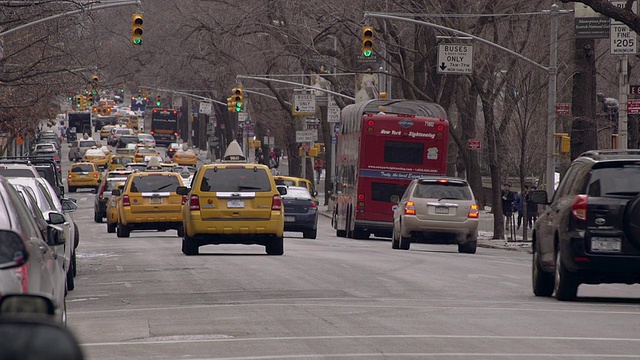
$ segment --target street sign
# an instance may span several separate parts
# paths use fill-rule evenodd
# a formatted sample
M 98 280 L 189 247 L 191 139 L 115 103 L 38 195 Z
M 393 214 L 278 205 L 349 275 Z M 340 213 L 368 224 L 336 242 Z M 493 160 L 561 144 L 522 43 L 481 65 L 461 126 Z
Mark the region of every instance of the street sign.
M 440 44 L 438 50 L 437 72 L 441 74 L 473 74 L 473 45 L 463 44 Z
M 556 114 L 559 115 L 571 115 L 571 104 L 569 103 L 556 103 Z
M 199 107 L 199 112 L 200 114 L 211 115 L 212 111 L 212 103 L 210 102 L 200 102 Z
M 334 97 L 331 95 L 329 95 L 328 100 L 328 104 L 326 104 L 330 107 L 333 106 L 337 106 L 337 102 L 336 104 Z
M 310 129 L 312 130 L 308 130 L 306 131 L 311 131 L 312 135 L 312 140 L 315 142 L 319 141 L 318 140 L 318 130 L 316 129 Z
M 640 114 L 640 100 L 628 100 L 627 103 L 627 113 L 630 114 Z
M 248 114 L 244 112 L 240 112 L 239 114 L 238 112 L 238 123 L 244 123 L 248 118 Z
M 330 123 L 339 123 L 340 121 L 340 108 L 336 106 L 329 106 L 327 109 L 327 122 Z
M 313 141 L 313 132 L 310 130 L 298 130 L 300 131 L 296 131 L 296 142 L 298 143 L 311 142 Z
M 640 85 L 629 85 L 629 94 L 632 95 L 636 95 L 640 94 Z
M 341 125 L 338 123 L 336 123 L 333 128 L 333 133 L 334 131 L 335 136 L 339 136 L 341 128 Z
M 620 55 L 637 54 L 637 37 L 635 31 L 632 31 L 628 26 L 624 25 L 621 21 L 610 19 L 610 54 L 615 55 Z M 610 3 L 619 9 L 625 9 L 627 1 L 611 1 Z M 632 12 L 637 15 L 638 12 L 638 2 L 634 2 L 632 6 Z
M 479 139 L 468 139 L 468 150 L 481 150 L 481 140 Z
M 292 115 L 297 116 L 311 116 L 315 115 L 316 107 L 315 94 L 293 94 Z

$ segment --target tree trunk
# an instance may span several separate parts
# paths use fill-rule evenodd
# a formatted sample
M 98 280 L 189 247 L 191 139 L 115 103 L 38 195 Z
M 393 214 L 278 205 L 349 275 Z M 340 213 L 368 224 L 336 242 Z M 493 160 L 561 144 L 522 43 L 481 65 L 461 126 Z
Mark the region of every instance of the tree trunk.
M 575 70 L 573 78 L 572 107 L 572 113 L 574 117 L 571 127 L 571 160 L 576 158 L 585 151 L 590 150 L 597 149 L 597 130 L 595 118 L 596 116 L 596 88 L 595 43 L 595 39 L 583 39 L 579 38 L 575 40 Z
M 483 112 L 485 120 L 485 131 L 487 138 L 487 151 L 491 182 L 492 209 L 494 220 L 494 230 L 493 239 L 504 239 L 505 233 L 505 228 L 501 197 L 500 157 L 499 158 L 495 121 L 495 116 L 492 104 L 483 98 Z

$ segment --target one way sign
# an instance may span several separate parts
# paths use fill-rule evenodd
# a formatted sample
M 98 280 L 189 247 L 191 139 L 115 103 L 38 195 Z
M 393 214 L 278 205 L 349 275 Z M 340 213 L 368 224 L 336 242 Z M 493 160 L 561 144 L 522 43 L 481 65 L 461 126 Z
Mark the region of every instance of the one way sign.
M 472 74 L 473 70 L 473 46 L 465 44 L 440 44 L 438 50 L 438 59 L 437 72 L 441 74 Z

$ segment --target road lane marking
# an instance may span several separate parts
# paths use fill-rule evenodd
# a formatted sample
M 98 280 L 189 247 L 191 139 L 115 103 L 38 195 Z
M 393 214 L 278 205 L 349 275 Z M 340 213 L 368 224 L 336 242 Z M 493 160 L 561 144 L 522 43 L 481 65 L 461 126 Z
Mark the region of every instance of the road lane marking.
M 121 266 L 116 266 L 116 270 L 121 272 L 122 270 L 123 272 L 123 267 Z
M 523 353 L 389 353 L 383 352 L 381 353 L 323 354 L 311 354 L 262 356 L 210 358 L 191 358 L 191 360 L 260 360 L 283 359 L 318 358 L 320 359 L 329 358 L 354 358 L 358 357 L 371 358 L 387 358 L 408 357 L 412 358 L 443 357 L 468 357 L 472 358 L 487 357 L 520 358 L 531 358 L 536 359 L 541 357 L 560 358 L 592 358 L 603 359 L 632 358 L 637 359 L 639 355 L 601 354 L 566 354 L 562 353 L 552 354 L 541 354 L 537 353 L 533 354 Z

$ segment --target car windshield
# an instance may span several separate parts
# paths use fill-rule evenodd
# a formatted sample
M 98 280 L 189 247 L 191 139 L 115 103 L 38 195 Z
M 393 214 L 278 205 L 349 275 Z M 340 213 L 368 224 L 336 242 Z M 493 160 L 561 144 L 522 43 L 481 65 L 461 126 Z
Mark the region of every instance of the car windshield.
M 297 186 L 296 181 L 290 180 L 280 179 L 276 179 L 275 182 L 278 185 L 293 186 Z
M 0 175 L 7 177 L 28 177 L 32 178 L 36 177 L 36 176 L 33 171 L 27 169 L 5 168 L 1 168 L 0 166 Z
M 614 194 L 640 194 L 640 181 L 637 180 L 640 178 L 640 165 L 632 164 L 623 166 L 613 167 L 593 168 L 588 182 L 586 194 L 595 197 Z
M 201 191 L 223 192 L 246 191 L 264 192 L 271 191 L 271 185 L 267 172 L 261 169 L 256 171 L 252 168 L 229 168 L 207 169 L 204 174 L 200 188 Z
M 94 166 L 91 164 L 76 164 L 78 165 L 73 165 L 71 169 L 71 172 L 77 173 L 78 172 L 93 172 L 94 170 Z
M 111 159 L 111 163 L 114 164 L 120 164 L 125 165 L 130 163 L 133 162 L 133 159 L 129 157 L 115 157 Z
M 79 147 L 88 147 L 97 146 L 98 144 L 93 140 L 89 140 L 85 141 L 80 141 L 79 143 Z
M 137 152 L 140 154 L 155 154 L 157 153 L 156 150 L 148 148 L 138 148 Z
M 129 129 L 118 129 L 117 131 L 116 129 L 116 134 L 122 135 L 126 134 L 130 134 L 133 132 Z
M 134 193 L 151 192 L 175 192 L 180 183 L 177 177 L 172 175 L 154 174 L 155 175 L 143 176 L 135 176 L 132 181 L 130 192 Z
M 85 152 L 86 157 L 87 156 L 105 156 L 104 152 L 100 149 L 90 149 Z
M 419 182 L 414 191 L 413 196 L 418 198 L 437 199 L 469 200 L 472 200 L 472 195 L 468 185 L 457 182 L 437 182 Z

